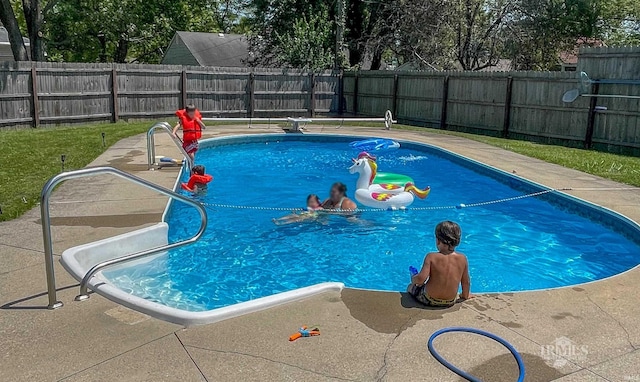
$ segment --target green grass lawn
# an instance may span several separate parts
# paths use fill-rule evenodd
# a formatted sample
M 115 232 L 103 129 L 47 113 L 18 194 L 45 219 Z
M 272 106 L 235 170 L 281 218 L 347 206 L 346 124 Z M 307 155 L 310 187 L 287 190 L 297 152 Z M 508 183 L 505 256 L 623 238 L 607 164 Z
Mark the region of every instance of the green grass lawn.
M 109 147 L 121 139 L 147 131 L 150 126 L 150 122 L 134 123 L 98 124 L 78 127 L 48 128 L 24 130 L 0 131 L 0 143 L 2 164 L 0 168 L 0 206 L 2 210 L 0 221 L 4 221 L 14 219 L 33 207 L 39 202 L 39 196 L 44 183 L 50 178 L 61 171 L 61 155 L 65 155 L 65 170 L 79 169 L 84 167 L 105 151 Z M 103 147 L 101 132 L 105 133 L 105 146 Z
M 421 131 L 458 136 L 481 142 L 552 163 L 623 183 L 640 187 L 640 157 L 636 157 L 605 153 L 593 150 L 586 150 L 553 145 L 546 145 L 524 141 L 514 140 L 442 130 L 401 125 L 394 125 L 394 128 L 415 131 Z

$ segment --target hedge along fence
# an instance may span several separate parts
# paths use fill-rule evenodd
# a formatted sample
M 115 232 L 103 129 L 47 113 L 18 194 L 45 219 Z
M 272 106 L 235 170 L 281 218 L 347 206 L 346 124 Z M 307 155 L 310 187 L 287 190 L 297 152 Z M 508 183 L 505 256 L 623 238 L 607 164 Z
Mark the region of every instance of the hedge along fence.
M 310 116 L 337 111 L 340 75 L 330 71 L 320 72 L 274 69 L 220 68 L 147 65 L 103 64 L 18 63 L 5 63 L 0 68 L 0 128 L 10 126 L 39 126 L 56 124 L 85 123 L 89 121 L 115 121 L 132 118 L 157 118 L 171 116 L 178 109 L 193 101 L 205 116 Z
M 389 108 L 400 122 L 415 125 L 470 132 L 550 143 L 558 143 L 581 147 L 596 147 L 610 151 L 640 155 L 640 100 L 628 99 L 602 98 L 593 103 L 589 97 L 580 97 L 573 103 L 562 103 L 562 96 L 565 92 L 578 86 L 577 72 L 406 72 L 370 71 L 366 72 L 345 72 L 344 77 L 344 94 L 347 112 L 375 116 L 379 115 Z M 614 94 L 635 95 L 640 94 L 640 85 L 599 85 L 600 94 Z

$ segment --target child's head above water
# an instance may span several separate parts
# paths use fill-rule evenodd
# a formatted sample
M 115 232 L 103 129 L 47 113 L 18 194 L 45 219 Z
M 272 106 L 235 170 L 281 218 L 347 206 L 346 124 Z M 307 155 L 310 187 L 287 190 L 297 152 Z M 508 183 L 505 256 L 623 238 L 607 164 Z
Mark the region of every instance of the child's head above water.
M 443 221 L 438 224 L 435 229 L 436 243 L 439 249 L 441 244 L 447 247 L 449 251 L 453 251 L 460 243 L 461 235 L 461 231 L 460 227 L 457 223 L 450 221 Z
M 317 208 L 321 206 L 321 202 L 319 198 L 316 194 L 309 194 L 307 198 L 307 207 L 310 208 Z
M 198 175 L 205 175 L 205 167 L 202 165 L 195 165 L 192 169 L 192 173 Z

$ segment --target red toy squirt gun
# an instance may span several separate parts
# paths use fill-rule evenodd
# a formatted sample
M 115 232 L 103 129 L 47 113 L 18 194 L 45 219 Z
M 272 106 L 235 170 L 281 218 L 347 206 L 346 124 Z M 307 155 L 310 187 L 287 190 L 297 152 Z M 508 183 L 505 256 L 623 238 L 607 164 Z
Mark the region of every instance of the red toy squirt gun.
M 298 331 L 298 332 L 294 334 L 289 337 L 289 341 L 294 341 L 302 337 L 318 336 L 320 333 L 319 328 L 316 327 L 312 329 L 308 329 L 308 327 L 306 326 L 302 326 Z

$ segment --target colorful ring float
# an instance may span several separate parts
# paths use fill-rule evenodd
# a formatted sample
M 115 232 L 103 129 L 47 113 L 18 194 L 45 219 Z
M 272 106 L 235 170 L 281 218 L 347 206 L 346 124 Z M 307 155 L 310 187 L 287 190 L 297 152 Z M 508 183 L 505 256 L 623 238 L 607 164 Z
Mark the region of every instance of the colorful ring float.
M 374 183 L 377 173 L 377 167 L 376 158 L 365 152 L 359 154 L 358 159 L 353 159 L 353 164 L 349 169 L 351 174 L 359 173 L 359 177 L 356 183 L 355 197 L 358 202 L 368 207 L 386 209 L 393 209 L 404 208 L 412 204 L 415 196 L 423 199 L 427 197 L 430 191 L 430 187 L 423 189 L 417 188 L 411 180 L 403 184 L 391 183 Z M 396 176 L 399 181 L 402 176 L 395 174 L 390 174 L 389 179 Z
M 398 149 L 401 145 L 396 141 L 388 139 L 377 138 L 368 139 L 359 141 L 355 141 L 350 143 L 350 147 L 355 150 L 362 151 L 378 151 L 394 149 Z

